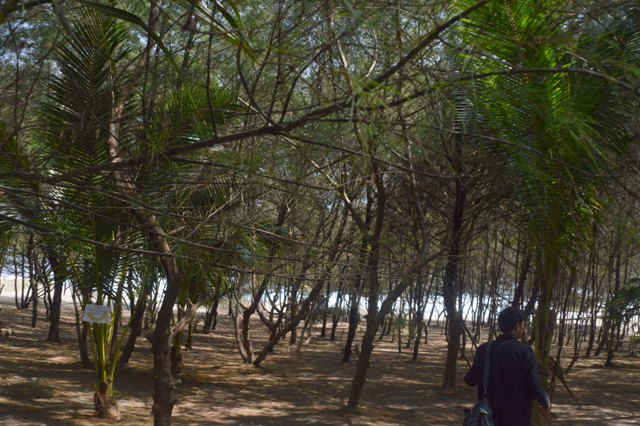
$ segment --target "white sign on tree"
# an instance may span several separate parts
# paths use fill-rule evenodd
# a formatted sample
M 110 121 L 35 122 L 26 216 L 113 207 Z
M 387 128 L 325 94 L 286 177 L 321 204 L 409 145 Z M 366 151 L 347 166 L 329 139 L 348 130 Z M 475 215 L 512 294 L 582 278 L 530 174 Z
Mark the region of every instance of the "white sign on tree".
M 82 322 L 96 323 L 109 324 L 111 321 L 111 312 L 109 306 L 98 305 L 92 304 L 87 304 L 82 318 Z

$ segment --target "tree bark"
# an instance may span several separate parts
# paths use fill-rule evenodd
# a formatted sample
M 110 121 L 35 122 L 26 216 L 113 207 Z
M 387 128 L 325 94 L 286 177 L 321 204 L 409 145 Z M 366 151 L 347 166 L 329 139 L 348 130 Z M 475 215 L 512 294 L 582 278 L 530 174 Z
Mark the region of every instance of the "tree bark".
M 28 242 L 27 247 L 27 256 L 29 275 L 29 279 L 32 296 L 33 303 L 32 308 L 32 318 L 31 327 L 34 328 L 37 326 L 38 314 L 38 299 L 37 278 L 35 273 L 33 247 L 34 249 L 34 239 L 33 234 L 29 234 Z
M 54 293 L 52 302 L 50 306 L 50 322 L 47 340 L 50 341 L 59 343 L 60 341 L 59 333 L 61 310 L 61 306 L 62 294 L 64 283 L 66 277 L 64 261 L 62 261 L 55 255 L 49 253 L 48 259 L 52 269 L 54 277 Z
M 130 333 L 126 344 L 122 351 L 121 355 L 118 362 L 121 367 L 127 365 L 131 356 L 133 353 L 137 339 L 140 334 L 147 302 L 146 286 L 145 284 L 143 292 L 138 299 L 133 315 L 130 322 Z
M 462 319 L 456 307 L 456 291 L 461 251 L 461 242 L 466 196 L 466 192 L 461 178 L 456 178 L 455 190 L 456 198 L 452 219 L 451 236 L 450 246 L 444 273 L 443 288 L 443 298 L 448 321 L 447 336 L 447 350 L 445 370 L 442 388 L 454 388 L 456 385 L 456 370 L 458 355 L 460 348 L 460 340 L 463 330 L 461 323 Z

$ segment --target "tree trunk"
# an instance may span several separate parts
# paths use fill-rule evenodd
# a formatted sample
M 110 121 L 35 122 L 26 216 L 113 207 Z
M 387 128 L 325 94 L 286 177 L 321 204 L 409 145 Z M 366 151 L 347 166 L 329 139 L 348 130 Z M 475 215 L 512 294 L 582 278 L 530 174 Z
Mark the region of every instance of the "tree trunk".
M 341 315 L 342 303 L 344 300 L 344 294 L 342 290 L 342 282 L 344 281 L 340 280 L 337 299 L 336 304 L 332 317 L 332 323 L 330 337 L 330 341 L 335 341 L 335 336 L 338 324 L 342 316 Z
M 72 296 L 76 320 L 76 330 L 78 342 L 78 346 L 81 362 L 83 367 L 89 369 L 93 369 L 93 367 L 87 347 L 87 337 L 89 328 L 88 324 L 82 321 L 82 315 L 81 304 L 75 288 L 73 288 Z
M 350 303 L 349 318 L 348 316 L 349 321 L 347 337 L 344 347 L 343 352 L 343 357 L 342 362 L 346 363 L 350 362 L 350 358 L 353 350 L 352 347 L 358 325 L 358 321 L 359 313 L 358 314 L 359 307 L 358 307 L 360 298 L 355 290 L 351 297 Z M 359 286 L 360 277 L 358 273 L 356 280 L 356 286 Z
M 447 331 L 447 353 L 444 377 L 442 386 L 446 389 L 456 387 L 456 370 L 458 355 L 460 348 L 460 338 L 463 332 L 461 323 L 462 319 L 456 307 L 456 292 L 460 259 L 463 224 L 466 196 L 466 192 L 461 178 L 457 178 L 455 183 L 456 191 L 456 199 L 452 219 L 450 247 L 444 272 L 443 289 L 443 298 L 449 324 Z
M 331 271 L 331 267 L 327 267 L 315 284 L 308 295 L 300 305 L 299 308 L 291 318 L 289 323 L 277 333 L 272 333 L 268 342 L 253 363 L 257 367 L 273 349 L 275 345 L 282 338 L 290 331 L 294 330 L 302 320 L 306 321 L 305 327 L 309 327 L 310 331 L 313 324 L 313 320 L 310 314 L 312 307 L 316 302 L 324 286 L 324 283 L 329 279 Z M 330 251 L 326 260 L 327 265 L 332 265 L 335 261 L 339 253 L 339 249 L 347 220 L 347 215 L 345 214 L 341 222 Z M 298 347 L 298 352 L 304 338 L 304 329 Z M 275 332 L 276 326 L 273 327 Z
M 100 382 L 98 392 L 94 392 L 94 404 L 95 416 L 98 417 L 116 421 L 121 420 L 121 415 L 117 403 L 113 398 L 111 388 L 112 384 L 103 382 Z
M 328 319 L 329 303 L 331 288 L 331 281 L 327 281 L 327 287 L 322 310 L 322 324 L 320 334 L 322 338 L 326 337 L 326 332 Z
M 290 313 L 289 317 L 291 322 L 296 315 L 298 308 L 297 304 L 298 290 L 303 281 L 301 276 L 300 279 L 292 285 L 291 291 L 289 297 L 289 305 Z M 297 325 L 290 329 L 289 345 L 294 345 L 297 340 Z
M 323 275 L 315 284 L 310 293 L 300 305 L 296 313 L 284 327 L 278 330 L 277 326 L 281 323 L 280 317 L 273 328 L 274 329 L 267 343 L 258 355 L 253 362 L 253 366 L 260 366 L 261 362 L 265 360 L 268 353 L 272 352 L 276 344 L 288 333 L 296 328 L 303 319 L 308 323 L 304 327 L 311 325 L 312 321 L 309 315 L 312 304 L 316 301 L 324 285 L 325 279 Z M 304 338 L 304 330 L 299 339 L 301 342 Z
M 538 254 L 537 266 L 539 272 L 539 292 L 538 305 L 534 325 L 535 349 L 536 359 L 538 366 L 538 372 L 542 383 L 549 394 L 553 394 L 551 388 L 552 384 L 549 365 L 551 347 L 553 335 L 555 319 L 551 311 L 551 303 L 552 293 L 554 286 L 557 281 L 558 271 L 557 265 L 558 255 L 558 240 L 551 236 L 552 246 L 543 248 Z M 533 424 L 537 426 L 545 426 L 550 424 L 551 419 L 549 410 L 544 410 L 534 403 Z
M 182 373 L 184 365 L 183 362 L 182 348 L 183 338 L 183 332 L 179 332 L 174 336 L 171 351 L 171 371 L 174 376 L 178 376 Z
M 352 347 L 359 321 L 359 309 L 362 281 L 362 275 L 360 271 L 355 275 L 353 292 L 350 301 L 350 306 L 348 319 L 349 321 L 347 337 L 344 347 L 342 363 L 349 363 L 352 352 Z M 366 237 L 363 237 L 360 254 L 359 257 L 362 262 L 366 259 L 365 252 L 367 245 Z M 371 202 L 368 202 L 366 215 L 368 224 L 370 220 L 371 210 Z
M 154 357 L 154 374 L 155 382 L 152 411 L 155 425 L 170 425 L 172 411 L 176 401 L 175 390 L 178 384 L 172 375 L 171 350 L 171 344 L 174 336 L 170 326 L 173 315 L 173 310 L 181 285 L 181 279 L 176 260 L 172 257 L 170 248 L 166 241 L 166 235 L 160 226 L 155 223 L 155 217 L 146 215 L 146 211 L 139 211 L 139 220 L 149 232 L 149 238 L 154 248 L 165 255 L 160 259 L 166 275 L 167 283 L 164 298 L 157 317 L 156 326 L 151 338 L 152 349 Z
M 50 341 L 60 343 L 59 332 L 61 309 L 61 305 L 62 295 L 65 278 L 65 268 L 64 261 L 59 260 L 57 256 L 49 253 L 48 259 L 52 269 L 54 277 L 54 293 L 52 302 L 50 307 L 51 313 L 49 330 L 47 340 Z
M 432 288 L 435 280 L 435 274 L 429 284 L 429 286 L 425 294 L 422 290 L 425 284 L 421 273 L 418 277 L 418 284 L 417 288 L 421 290 L 418 295 L 418 309 L 416 313 L 417 329 L 415 337 L 412 360 L 416 362 L 419 354 L 419 348 L 424 330 L 425 336 L 425 345 L 427 342 L 427 338 L 428 330 L 424 321 L 424 316 L 427 306 L 428 301 L 431 295 Z
M 213 301 L 210 310 L 206 315 L 205 322 L 203 328 L 203 334 L 209 334 L 213 330 L 215 330 L 217 325 L 217 312 L 219 304 L 219 299 L 217 296 Z
M 18 299 L 19 292 L 18 289 L 18 273 L 17 252 L 17 248 L 14 244 L 13 251 L 13 261 L 14 283 L 14 296 L 16 309 L 20 309 L 21 305 Z
M 352 383 L 348 403 L 346 409 L 352 411 L 358 408 L 359 399 L 365 384 L 371 356 L 374 348 L 373 343 L 377 329 L 377 325 L 374 320 L 367 320 L 366 330 L 362 340 L 362 346 L 355 374 Z
M 413 351 L 412 355 L 412 359 L 413 361 L 417 361 L 419 352 L 419 348 L 422 337 L 423 330 L 425 329 L 424 325 L 424 321 L 420 320 L 419 319 L 417 326 L 416 334 L 415 335 Z
M 24 251 L 21 254 L 21 267 L 20 271 L 21 283 L 21 288 L 20 309 L 24 309 L 28 308 L 29 302 L 29 290 L 26 290 L 26 295 L 25 292 L 25 256 L 26 258 Z M 29 288 L 30 290 L 31 286 L 30 284 Z
M 122 351 L 122 353 L 118 362 L 121 367 L 127 365 L 134 350 L 137 339 L 141 332 L 143 320 L 147 302 L 146 287 L 145 284 L 145 289 L 138 299 L 133 315 L 130 322 L 130 333 L 126 344 Z
M 29 236 L 27 248 L 27 256 L 29 275 L 29 279 L 31 292 L 33 301 L 32 312 L 32 318 L 31 327 L 34 328 L 37 326 L 38 314 L 38 299 L 37 278 L 35 272 L 33 254 L 34 243 L 33 242 L 34 238 L 32 233 Z
M 530 250 L 527 250 L 524 258 L 522 263 L 520 272 L 518 276 L 518 280 L 515 292 L 514 293 L 514 298 L 511 304 L 511 306 L 515 308 L 519 308 L 522 302 L 524 294 L 524 288 L 530 267 L 532 258 Z
M 216 281 L 214 298 L 211 306 L 210 310 L 206 316 L 205 321 L 203 328 L 203 333 L 207 334 L 216 329 L 217 323 L 217 318 L 219 302 L 221 295 L 221 280 L 220 276 Z

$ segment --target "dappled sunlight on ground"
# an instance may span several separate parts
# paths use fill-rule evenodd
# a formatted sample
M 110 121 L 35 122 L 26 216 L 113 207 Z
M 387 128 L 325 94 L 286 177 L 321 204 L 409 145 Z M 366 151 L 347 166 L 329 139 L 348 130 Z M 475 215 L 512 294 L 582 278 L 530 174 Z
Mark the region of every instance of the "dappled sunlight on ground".
M 419 361 L 411 362 L 411 351 L 403 347 L 403 353 L 387 338 L 377 342 L 358 414 L 344 413 L 355 368 L 355 360 L 348 364 L 341 363 L 342 343 L 316 337 L 298 353 L 285 342 L 279 345 L 259 368 L 243 364 L 237 350 L 230 320 L 221 314 L 218 329 L 209 335 L 195 334 L 193 340 L 193 349 L 184 353 L 185 368 L 178 391 L 179 400 L 174 410 L 174 425 L 210 424 L 237 425 L 460 425 L 463 408 L 472 405 L 476 390 L 463 384 L 462 377 L 468 368 L 464 360 L 459 361 L 458 388 L 444 391 L 441 387 L 445 349 L 441 328 L 431 328 L 428 345 L 422 346 Z M 62 329 L 63 343 L 44 342 L 48 325 L 43 320 L 35 330 L 30 327 L 30 312 L 15 310 L 7 300 L 3 300 L 0 321 L 15 332 L 14 336 L 0 339 L 0 425 L 108 425 L 112 423 L 93 417 L 93 372 L 80 366 L 72 314 L 68 307 Z M 577 399 L 572 399 L 563 387 L 558 387 L 554 399 L 554 424 L 571 425 L 617 425 L 640 424 L 640 358 L 619 357 L 615 368 L 604 368 L 602 359 L 581 359 L 568 377 L 568 382 Z M 153 385 L 151 369 L 152 359 L 149 342 L 141 337 L 129 366 L 117 373 L 115 387 L 116 398 L 123 417 L 121 425 L 150 425 Z M 255 333 L 254 349 L 259 352 L 266 339 L 266 334 Z M 341 325 L 337 335 L 343 338 L 345 325 Z

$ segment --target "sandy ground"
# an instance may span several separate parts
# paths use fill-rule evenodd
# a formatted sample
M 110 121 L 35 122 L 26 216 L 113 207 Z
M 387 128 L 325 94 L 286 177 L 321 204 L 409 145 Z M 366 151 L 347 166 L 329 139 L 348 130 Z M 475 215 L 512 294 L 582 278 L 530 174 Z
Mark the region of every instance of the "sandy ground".
M 218 329 L 210 335 L 194 334 L 193 349 L 185 353 L 185 373 L 178 391 L 179 401 L 174 410 L 174 424 L 275 425 L 461 425 L 463 407 L 472 405 L 476 390 L 463 384 L 462 377 L 468 368 L 463 360 L 459 363 L 458 389 L 447 391 L 441 389 L 445 348 L 441 329 L 432 327 L 428 344 L 422 347 L 419 360 L 412 363 L 410 349 L 398 354 L 397 344 L 386 338 L 376 346 L 358 414 L 346 415 L 340 410 L 346 403 L 356 363 L 341 364 L 342 343 L 315 336 L 298 354 L 283 344 L 258 368 L 242 364 L 236 348 L 229 318 L 221 314 Z M 0 338 L 0 425 L 99 425 L 114 424 L 93 417 L 93 372 L 82 368 L 79 362 L 75 331 L 68 305 L 62 329 L 62 344 L 45 343 L 47 323 L 41 320 L 37 328 L 30 328 L 30 312 L 16 310 L 11 299 L 3 296 L 0 300 L 2 328 L 13 328 L 14 336 Z M 640 358 L 619 355 L 615 368 L 603 368 L 603 359 L 586 358 L 579 361 L 568 378 L 575 400 L 561 387 L 555 392 L 553 409 L 554 425 L 617 425 L 640 424 Z M 150 413 L 153 387 L 150 346 L 142 337 L 130 364 L 116 375 L 115 392 L 123 418 L 119 423 L 125 425 L 152 424 Z M 257 335 L 255 349 L 260 350 L 265 336 Z M 344 324 L 337 335 L 344 337 Z

